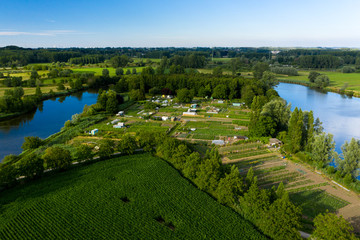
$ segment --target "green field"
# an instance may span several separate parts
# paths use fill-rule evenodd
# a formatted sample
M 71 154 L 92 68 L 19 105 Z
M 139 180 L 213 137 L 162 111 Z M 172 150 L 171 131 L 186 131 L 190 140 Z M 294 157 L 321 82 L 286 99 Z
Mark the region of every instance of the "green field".
M 96 76 L 101 76 L 104 68 L 97 67 L 95 68 L 84 67 L 82 68 L 75 68 L 71 69 L 72 71 L 76 73 L 77 72 L 90 72 L 95 73 Z M 138 74 L 139 73 L 140 73 L 144 67 L 130 67 L 132 68 L 123 68 L 125 74 L 128 69 L 130 69 L 131 72 L 133 68 L 135 68 Z M 116 69 L 111 67 L 108 67 L 109 73 L 111 77 L 116 75 Z
M 360 91 L 360 73 L 346 73 L 327 71 L 318 71 L 319 73 L 328 75 L 330 79 L 330 87 L 341 88 L 346 84 L 348 85 L 346 89 L 347 90 L 349 90 Z M 309 81 L 307 77 L 308 77 L 309 71 L 299 71 L 299 76 L 278 76 L 278 79 L 297 80 L 308 83 Z
M 229 208 L 225 207 L 203 192 L 197 189 L 166 162 L 160 159 L 147 154 L 120 157 L 79 167 L 38 180 L 3 192 L 0 201 L 0 239 L 206 239 L 267 239 L 256 230 L 251 224 Z

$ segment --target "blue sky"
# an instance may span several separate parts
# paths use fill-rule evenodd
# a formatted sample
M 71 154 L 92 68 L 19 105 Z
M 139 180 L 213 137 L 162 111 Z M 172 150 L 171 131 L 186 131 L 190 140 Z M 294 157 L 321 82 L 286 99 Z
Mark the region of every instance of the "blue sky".
M 142 0 L 105 0 L 101 1 L 65 0 L 60 1 L 48 0 L 0 0 L 1 5 L 0 24 L 0 47 L 11 45 L 16 45 L 24 47 L 176 47 L 195 47 L 199 46 L 212 47 L 264 46 L 285 47 L 318 47 L 360 47 L 360 1 L 354 0 L 286 0 L 255 0 L 251 1 L 235 0 L 154 0 L 150 1 Z

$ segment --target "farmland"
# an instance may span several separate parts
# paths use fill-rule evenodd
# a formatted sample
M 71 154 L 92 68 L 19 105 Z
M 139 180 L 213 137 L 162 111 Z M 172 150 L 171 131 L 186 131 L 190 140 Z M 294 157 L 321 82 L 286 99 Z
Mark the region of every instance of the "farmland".
M 330 79 L 330 88 L 335 88 L 340 89 L 346 86 L 346 90 L 360 91 L 360 83 L 359 81 L 360 77 L 360 73 L 345 73 L 330 71 L 317 71 L 322 74 L 326 74 Z M 299 76 L 278 76 L 279 80 L 283 79 L 290 80 L 296 80 L 300 82 L 308 83 L 309 81 L 307 77 L 308 77 L 309 71 L 299 71 Z
M 48 176 L 27 185 L 20 186 L 2 193 L 0 220 L 0 239 L 52 239 L 56 238 L 65 239 L 170 239 L 176 238 L 187 239 L 197 239 L 210 237 L 216 239 L 266 239 L 252 225 L 230 209 L 219 204 L 205 193 L 198 190 L 164 161 L 147 154 L 139 154 L 131 156 L 125 156 L 81 167 L 76 167 L 66 172 Z
M 238 167 L 242 175 L 245 176 L 251 166 L 258 179 L 258 183 L 261 188 L 271 189 L 273 186 L 277 187 L 282 181 L 286 190 L 290 193 L 290 198 L 294 203 L 302 208 L 304 217 L 303 222 L 303 230 L 308 232 L 312 230 L 311 221 L 314 217 L 320 213 L 324 213 L 328 210 L 332 212 L 335 212 L 351 203 L 342 198 L 344 193 L 339 189 L 335 191 L 336 187 L 331 185 L 324 179 L 303 166 L 281 158 L 279 154 L 271 148 L 269 149 L 262 144 L 249 142 L 236 145 L 222 147 L 218 150 L 223 156 L 223 162 L 227 164 L 232 164 Z

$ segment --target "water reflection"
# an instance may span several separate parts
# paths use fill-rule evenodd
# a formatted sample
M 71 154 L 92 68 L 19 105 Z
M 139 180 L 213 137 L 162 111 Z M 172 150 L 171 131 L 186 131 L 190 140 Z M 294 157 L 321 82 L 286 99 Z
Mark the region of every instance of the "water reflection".
M 299 85 L 283 83 L 280 83 L 276 89 L 281 97 L 291 103 L 293 109 L 297 107 L 307 111 L 314 110 L 314 118 L 319 117 L 323 124 L 325 131 L 333 134 L 336 142 L 336 151 L 341 152 L 341 146 L 346 140 L 350 141 L 352 137 L 360 139 L 360 98 L 354 98 L 330 92 L 325 92 Z
M 85 104 L 90 105 L 96 103 L 97 94 L 93 90 L 92 92 L 88 91 L 83 93 L 74 94 L 70 96 L 55 98 L 47 100 L 40 104 L 37 110 L 7 121 L 0 122 L 0 160 L 5 156 L 9 154 L 19 154 L 21 151 L 21 146 L 25 136 L 38 136 L 41 138 L 45 138 L 59 131 L 63 126 L 65 121 L 69 120 L 73 114 L 82 112 L 83 108 Z

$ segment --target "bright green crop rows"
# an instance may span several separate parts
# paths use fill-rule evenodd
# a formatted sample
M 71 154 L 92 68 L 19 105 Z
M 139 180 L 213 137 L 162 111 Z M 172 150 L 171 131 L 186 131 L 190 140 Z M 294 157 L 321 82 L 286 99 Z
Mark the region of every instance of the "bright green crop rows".
M 1 193 L 0 204 L 0 239 L 206 239 L 266 239 L 262 234 L 255 230 L 253 226 L 232 210 L 218 203 L 212 198 L 195 187 L 164 161 L 147 154 L 130 155 L 75 168 L 52 176 L 48 176 L 34 182 L 11 189 Z

